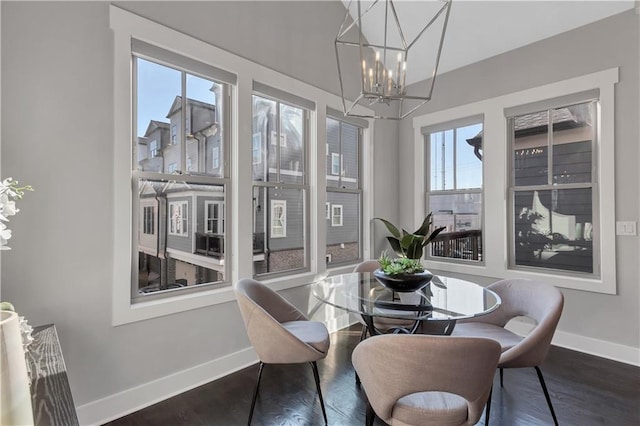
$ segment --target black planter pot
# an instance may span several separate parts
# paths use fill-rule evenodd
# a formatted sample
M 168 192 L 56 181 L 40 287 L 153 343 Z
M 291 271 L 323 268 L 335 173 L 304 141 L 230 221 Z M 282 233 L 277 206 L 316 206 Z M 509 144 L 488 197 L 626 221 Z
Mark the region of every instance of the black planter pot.
M 425 270 L 423 272 L 411 274 L 391 275 L 387 275 L 380 269 L 376 269 L 373 273 L 376 279 L 384 286 L 394 291 L 401 292 L 411 292 L 419 290 L 428 285 L 433 277 L 431 273 Z

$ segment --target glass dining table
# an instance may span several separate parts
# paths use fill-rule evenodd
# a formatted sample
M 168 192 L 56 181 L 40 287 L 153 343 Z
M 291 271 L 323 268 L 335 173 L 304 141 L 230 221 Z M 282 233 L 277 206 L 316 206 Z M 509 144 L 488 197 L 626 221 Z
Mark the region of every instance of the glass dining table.
M 439 275 L 435 275 L 429 284 L 421 290 L 406 292 L 393 291 L 381 284 L 372 273 L 350 273 L 331 276 L 316 280 L 312 285 L 312 294 L 320 301 L 351 313 L 360 315 L 372 335 L 387 333 L 422 333 L 450 335 L 458 320 L 476 317 L 487 314 L 497 309 L 501 302 L 500 297 L 492 291 L 477 284 L 461 279 Z M 394 321 L 399 325 L 381 330 L 375 326 L 374 318 L 383 318 L 402 321 Z

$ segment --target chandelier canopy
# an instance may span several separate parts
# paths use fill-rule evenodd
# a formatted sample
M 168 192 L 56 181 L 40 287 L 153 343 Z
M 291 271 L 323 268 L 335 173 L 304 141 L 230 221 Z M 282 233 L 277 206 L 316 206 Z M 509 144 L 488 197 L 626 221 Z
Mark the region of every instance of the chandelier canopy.
M 399 120 L 408 116 L 431 99 L 451 6 L 451 0 L 442 0 L 423 2 L 401 2 L 390 0 L 349 0 L 347 12 L 335 40 L 335 48 L 344 114 L 350 116 Z M 372 107 L 377 111 L 369 116 L 355 112 L 357 105 Z M 416 7 L 426 14 L 416 17 Z M 410 85 L 417 82 L 430 79 L 427 84 Z

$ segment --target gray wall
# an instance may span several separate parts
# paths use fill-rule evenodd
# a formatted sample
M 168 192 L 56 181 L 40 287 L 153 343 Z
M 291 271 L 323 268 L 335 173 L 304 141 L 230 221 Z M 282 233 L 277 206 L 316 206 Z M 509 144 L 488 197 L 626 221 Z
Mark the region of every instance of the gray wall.
M 633 10 L 612 17 L 448 73 L 438 76 L 432 101 L 414 115 L 419 115 L 595 72 L 620 66 L 620 80 L 615 89 L 615 107 L 616 219 L 639 221 L 639 183 L 638 162 L 640 158 L 638 146 L 640 135 L 638 127 L 639 107 L 639 19 Z M 640 296 L 638 283 L 640 250 L 638 237 L 621 236 L 616 239 L 618 295 L 608 295 L 564 289 L 565 306 L 559 330 L 639 348 L 640 343 Z M 399 170 L 400 188 L 411 188 L 415 177 L 412 162 L 413 130 L 411 118 L 403 121 L 400 127 L 400 162 L 404 165 Z M 412 192 L 401 190 L 400 205 L 413 205 Z M 411 223 L 411 210 L 400 211 L 402 224 Z
M 2 253 L 2 300 L 11 300 L 32 325 L 55 323 L 58 329 L 76 405 L 82 405 L 249 347 L 236 303 L 228 303 L 116 327 L 111 326 L 113 223 L 109 206 L 113 191 L 113 50 L 107 2 L 2 2 L 2 176 L 14 176 L 37 189 L 19 202 L 20 214 L 11 219 L 12 251 Z M 345 9 L 339 2 L 268 2 L 122 3 L 125 8 L 337 94 L 337 74 L 333 57 L 333 40 Z M 390 160 L 386 167 L 376 171 L 376 180 L 388 182 L 395 188 L 397 168 L 389 141 L 394 142 L 397 132 L 389 132 L 393 136 L 375 156 L 378 163 L 385 157 Z M 287 291 L 284 295 L 298 302 L 310 297 L 303 288 Z M 385 201 L 390 206 L 398 200 Z

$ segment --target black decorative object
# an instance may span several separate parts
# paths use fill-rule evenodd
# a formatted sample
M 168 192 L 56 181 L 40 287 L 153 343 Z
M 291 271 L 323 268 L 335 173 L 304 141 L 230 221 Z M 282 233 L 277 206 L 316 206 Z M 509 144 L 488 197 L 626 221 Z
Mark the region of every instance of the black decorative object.
M 390 275 L 386 274 L 380 269 L 376 269 L 373 273 L 376 279 L 384 286 L 391 290 L 399 292 L 411 292 L 419 290 L 428 285 L 433 277 L 433 275 L 428 271 L 419 272 L 410 274 L 398 274 Z

